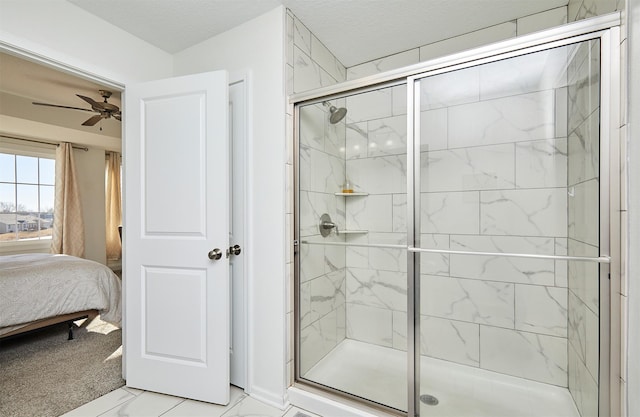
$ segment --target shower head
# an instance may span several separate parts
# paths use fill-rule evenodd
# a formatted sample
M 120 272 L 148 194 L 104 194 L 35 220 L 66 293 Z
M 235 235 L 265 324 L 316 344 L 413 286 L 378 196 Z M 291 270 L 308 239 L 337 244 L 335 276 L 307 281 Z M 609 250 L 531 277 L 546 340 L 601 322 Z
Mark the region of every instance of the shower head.
M 337 108 L 329 103 L 328 101 L 324 101 L 323 104 L 324 106 L 329 107 L 330 116 L 330 120 L 329 118 L 331 124 L 335 124 L 339 122 L 345 117 L 347 113 L 347 109 L 345 108 Z

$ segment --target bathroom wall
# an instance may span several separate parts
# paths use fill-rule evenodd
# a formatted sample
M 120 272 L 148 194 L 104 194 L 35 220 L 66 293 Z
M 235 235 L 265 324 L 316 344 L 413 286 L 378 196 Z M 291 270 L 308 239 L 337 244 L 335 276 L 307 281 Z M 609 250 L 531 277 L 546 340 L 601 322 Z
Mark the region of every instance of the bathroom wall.
M 421 106 L 421 243 L 422 248 L 545 254 L 567 254 L 567 185 L 566 86 L 557 83 L 568 53 L 563 49 L 432 77 L 422 81 Z M 567 386 L 567 266 L 547 260 L 430 254 L 421 257 L 421 352 L 428 356 L 561 386 Z M 368 235 L 347 237 L 347 242 L 382 243 L 406 243 L 406 98 L 404 87 L 394 87 L 347 98 L 346 174 L 359 190 L 370 196 L 349 198 L 346 203 L 347 229 L 369 229 Z M 397 349 L 406 350 L 406 256 L 399 249 L 347 248 L 347 337 Z M 555 71 L 542 71 L 537 62 L 556 61 Z
M 299 183 L 300 239 L 310 241 L 329 241 L 344 242 L 344 238 L 333 232 L 326 238 L 320 236 L 318 226 L 320 216 L 326 212 L 341 230 L 345 223 L 344 200 L 336 195 L 344 181 L 345 163 L 344 159 L 345 137 L 345 123 L 329 124 L 328 108 L 320 103 L 303 107 L 300 112 L 299 173 Z M 345 247 L 336 246 L 300 245 L 300 313 L 301 375 L 305 373 L 345 338 Z M 287 11 L 286 22 L 287 34 L 286 63 L 287 93 L 291 94 L 338 83 L 346 79 L 346 69 L 328 50 L 291 12 Z M 286 167 L 288 185 L 293 183 L 293 134 L 287 138 L 288 156 Z M 293 224 L 293 201 L 290 195 L 287 213 L 287 224 Z M 292 107 L 287 107 L 287 132 L 293 132 Z M 293 334 L 293 302 L 287 308 L 291 334 Z M 293 277 L 293 257 L 287 256 L 289 278 Z M 293 368 L 293 346 L 290 346 L 289 365 L 291 379 Z M 344 106 L 344 100 L 337 100 L 331 103 L 339 107 Z
M 599 146 L 600 110 L 599 103 L 600 73 L 600 41 L 592 41 L 581 45 L 568 65 L 568 197 L 568 255 L 599 257 Z M 582 416 L 598 416 L 599 314 L 600 277 L 598 264 L 570 261 L 568 265 L 569 357 L 569 389 Z

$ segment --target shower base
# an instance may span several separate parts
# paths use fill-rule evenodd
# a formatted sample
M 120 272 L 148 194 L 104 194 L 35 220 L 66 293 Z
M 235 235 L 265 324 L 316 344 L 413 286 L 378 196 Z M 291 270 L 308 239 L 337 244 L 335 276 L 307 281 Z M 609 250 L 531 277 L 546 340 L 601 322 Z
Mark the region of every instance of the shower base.
M 420 416 L 511 417 L 517 416 L 528 417 L 580 417 L 568 389 L 436 359 L 421 357 L 421 393 L 437 398 L 438 405 L 421 405 Z M 406 352 L 348 339 L 342 342 L 307 373 L 303 378 L 402 410 L 406 410 L 407 399 Z

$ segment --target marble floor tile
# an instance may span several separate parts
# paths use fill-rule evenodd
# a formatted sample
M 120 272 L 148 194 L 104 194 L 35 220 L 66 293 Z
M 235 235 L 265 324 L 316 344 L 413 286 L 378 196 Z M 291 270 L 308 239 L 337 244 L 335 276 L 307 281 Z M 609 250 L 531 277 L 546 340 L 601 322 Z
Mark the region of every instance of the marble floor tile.
M 225 406 L 187 399 L 161 416 L 163 417 L 220 417 L 240 402 L 244 400 L 246 396 L 242 390 L 232 386 L 230 393 L 230 400 L 229 404 Z
M 225 413 L 224 412 L 223 417 L 247 417 L 251 416 L 272 417 L 280 417 L 283 415 L 283 411 L 279 409 L 263 403 L 250 397 L 246 397 L 241 401 Z
M 144 392 L 122 404 L 116 406 L 105 413 L 98 415 L 101 417 L 156 417 L 161 415 L 186 400 L 182 398 L 151 392 Z
M 127 387 L 122 387 L 106 394 L 65 414 L 61 417 L 77 417 L 98 416 L 134 398 L 138 395 L 130 391 Z

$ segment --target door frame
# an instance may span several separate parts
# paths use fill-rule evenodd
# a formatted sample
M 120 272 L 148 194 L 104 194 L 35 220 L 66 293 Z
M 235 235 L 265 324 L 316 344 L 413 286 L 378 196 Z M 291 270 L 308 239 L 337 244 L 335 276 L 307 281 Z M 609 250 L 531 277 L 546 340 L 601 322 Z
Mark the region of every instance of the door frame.
M 252 370 L 253 368 L 249 353 L 251 351 L 253 328 L 248 320 L 251 310 L 250 298 L 252 279 L 252 263 L 250 259 L 253 249 L 251 244 L 252 226 L 251 220 L 253 211 L 251 197 L 253 170 L 251 165 L 253 132 L 252 125 L 252 103 L 251 99 L 252 83 L 250 70 L 229 71 L 229 84 L 242 82 L 244 86 L 245 114 L 245 154 L 243 160 L 245 171 L 245 182 L 244 193 L 245 209 L 242 216 L 245 223 L 245 229 L 243 238 L 243 255 L 242 260 L 245 272 L 245 290 L 243 296 L 245 307 L 244 331 L 246 344 L 245 351 L 246 383 L 244 389 L 246 393 L 251 393 Z M 86 80 L 100 84 L 122 94 L 126 94 L 126 86 L 123 81 L 111 79 L 80 66 L 76 67 L 28 49 L 0 40 L 0 52 L 7 53 L 18 57 L 77 77 Z M 123 352 L 122 361 L 122 376 L 126 381 L 126 358 Z M 122 188 L 124 193 L 126 186 L 126 171 L 124 171 Z M 123 261 L 126 254 L 126 242 L 123 236 Z M 124 126 L 122 126 L 121 133 L 122 144 L 126 139 L 124 132 Z M 126 310 L 123 308 L 123 326 L 126 326 Z M 123 288 L 122 299 L 126 298 L 126 293 Z M 123 347 L 126 342 L 123 331 Z M 124 145 L 120 150 L 123 155 Z M 123 278 L 126 273 L 123 269 Z

